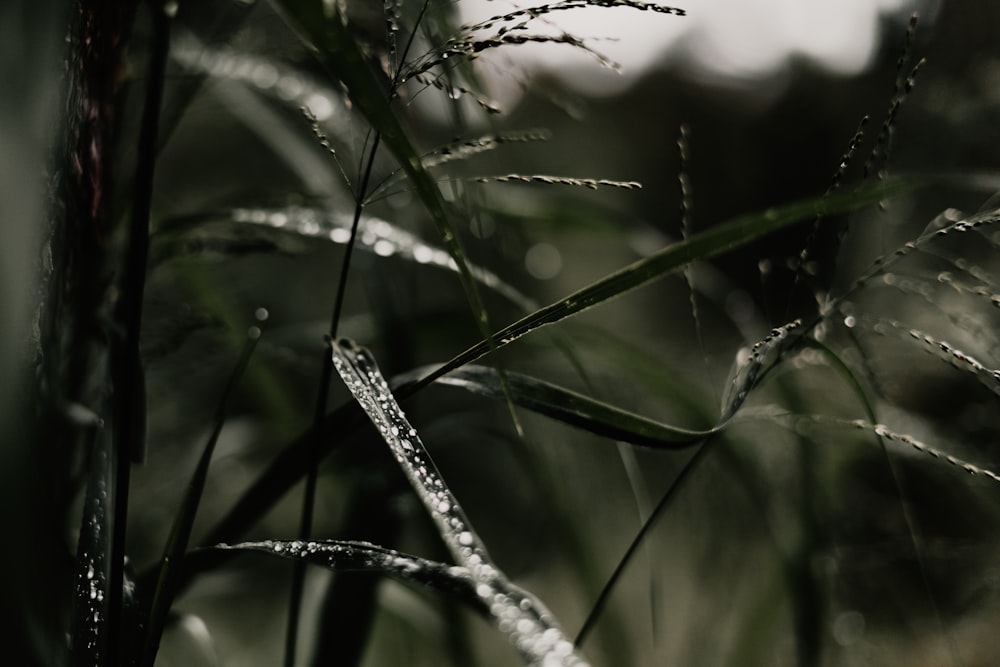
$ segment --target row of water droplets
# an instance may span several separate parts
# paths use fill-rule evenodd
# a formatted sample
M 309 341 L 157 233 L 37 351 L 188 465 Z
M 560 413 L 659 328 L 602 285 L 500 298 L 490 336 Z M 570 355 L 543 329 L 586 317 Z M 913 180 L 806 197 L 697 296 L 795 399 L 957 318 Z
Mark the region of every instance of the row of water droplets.
M 862 288 L 872 286 L 889 288 L 918 297 L 940 309 L 945 309 L 948 298 L 942 299 L 936 287 L 943 285 L 960 295 L 966 295 L 987 300 L 991 306 L 1000 307 L 1000 296 L 994 288 L 995 284 L 992 274 L 962 257 L 950 257 L 938 250 L 937 243 L 946 237 L 973 232 L 980 232 L 990 244 L 996 246 L 999 240 L 985 235 L 986 230 L 1000 222 L 999 211 L 989 211 L 963 218 L 957 211 L 949 210 L 937 218 L 921 236 L 876 259 L 862 275 L 842 294 L 828 299 L 822 308 L 821 321 L 837 312 L 843 319 L 843 324 L 851 330 L 861 326 L 878 335 L 893 335 L 916 342 L 927 352 L 961 370 L 972 374 L 993 393 L 1000 394 L 1000 369 L 991 368 L 971 354 L 944 340 L 890 318 L 867 316 L 858 312 L 856 303 L 848 300 Z M 927 444 L 911 435 L 899 433 L 882 424 L 874 424 L 864 420 L 846 420 L 817 415 L 808 415 L 798 419 L 819 424 L 825 423 L 852 427 L 872 433 L 883 439 L 907 445 L 917 451 L 942 460 L 972 475 L 983 476 L 1000 483 L 1000 473 L 968 462 Z M 887 270 L 913 253 L 926 253 L 951 264 L 956 269 L 924 274 L 906 275 Z M 969 332 L 981 328 L 983 323 L 973 318 L 948 315 L 954 325 L 961 331 Z M 969 276 L 970 282 L 957 278 L 956 273 Z
M 307 207 L 289 206 L 280 208 L 237 208 L 232 210 L 231 217 L 234 222 L 261 225 L 290 231 L 306 237 L 326 239 L 338 244 L 346 244 L 351 239 L 352 216 L 334 214 Z M 458 270 L 456 262 L 445 250 L 428 245 L 414 235 L 384 220 L 365 215 L 360 221 L 355 244 L 381 257 L 395 256 L 421 264 L 431 265 L 453 272 Z M 479 266 L 469 264 L 470 271 L 475 279 L 528 312 L 538 307 L 535 302 L 502 280 L 495 274 Z
M 284 102 L 296 108 L 305 108 L 318 121 L 331 121 L 336 116 L 346 115 L 348 111 L 340 95 L 318 78 L 308 76 L 300 71 L 267 58 L 232 50 L 213 48 L 202 42 L 193 33 L 178 31 L 171 40 L 171 58 L 186 69 L 216 78 L 240 82 L 266 95 Z
M 583 667 L 587 664 L 576 652 L 572 644 L 540 601 L 511 583 L 491 561 L 483 544 L 431 460 L 418 435 L 397 403 L 371 355 L 351 341 L 342 339 L 331 343 L 334 365 L 346 385 L 377 428 L 436 525 L 447 547 L 460 566 L 466 570 L 476 597 L 493 618 L 498 628 L 506 635 L 528 664 L 548 667 L 565 666 Z
M 856 304 L 847 298 L 864 286 L 885 287 L 918 297 L 946 314 L 956 329 L 974 336 L 976 340 L 995 340 L 992 329 L 979 318 L 970 317 L 962 307 L 955 314 L 948 311 L 948 304 L 954 300 L 940 294 L 939 287 L 944 286 L 956 294 L 985 300 L 993 307 L 1000 307 L 1000 294 L 996 289 L 992 274 L 962 257 L 951 257 L 936 245 L 946 237 L 972 232 L 979 232 L 993 246 L 998 242 L 984 233 L 1000 221 L 998 211 L 989 211 L 965 218 L 956 211 L 948 210 L 932 222 L 920 237 L 875 260 L 844 294 L 827 302 L 823 313 L 824 317 L 837 313 L 842 316 L 844 325 L 852 330 L 860 325 L 879 335 L 897 335 L 918 342 L 925 350 L 961 370 L 974 374 L 981 383 L 995 393 L 1000 394 L 1000 369 L 990 368 L 974 356 L 955 345 L 893 319 L 881 317 L 870 317 L 860 313 Z M 912 275 L 896 273 L 887 270 L 900 260 L 916 252 L 922 252 L 949 263 L 955 269 Z M 956 274 L 968 276 L 969 280 L 958 278 Z
M 284 557 L 297 558 L 338 571 L 373 571 L 391 574 L 420 583 L 429 583 L 440 589 L 450 589 L 470 597 L 472 590 L 471 580 L 467 568 L 448 565 L 424 559 L 369 543 L 358 541 L 343 541 L 265 540 L 254 542 L 246 542 L 235 545 L 217 545 L 218 548 L 270 552 Z
M 90 465 L 90 483 L 87 489 L 81 533 L 79 540 L 80 550 L 77 560 L 76 580 L 74 601 L 75 629 L 73 633 L 75 641 L 85 641 L 86 646 L 73 646 L 79 664 L 99 665 L 105 657 L 102 652 L 106 648 L 106 630 L 105 626 L 109 601 L 105 593 L 109 590 L 110 570 L 109 554 L 111 539 L 109 499 L 109 483 L 112 467 L 106 442 L 100 441 L 94 448 Z
M 916 341 L 928 352 L 949 363 L 956 368 L 974 374 L 981 383 L 996 394 L 1000 394 L 1000 369 L 989 368 L 972 355 L 960 349 L 948 342 L 938 339 L 922 331 L 905 325 L 895 320 L 881 318 L 877 319 L 871 319 L 851 316 L 855 322 L 866 322 L 876 334 L 885 335 L 891 333 L 897 333 L 905 337 Z
M 851 427 L 872 433 L 883 439 L 907 445 L 919 452 L 944 461 L 974 476 L 983 476 L 1000 483 L 1000 474 L 994 471 L 968 462 L 930 445 L 910 435 L 897 432 L 882 424 L 874 424 L 862 419 L 849 420 L 820 415 L 792 415 L 787 413 L 783 415 L 772 415 L 771 419 L 778 419 L 782 417 L 795 418 L 799 427 L 810 424 L 823 425 L 831 425 L 841 427 Z
M 877 258 L 871 264 L 843 293 L 836 296 L 829 294 L 821 307 L 820 316 L 827 317 L 838 312 L 843 303 L 864 287 L 877 278 L 888 275 L 888 269 L 904 258 L 916 252 L 923 251 L 945 237 L 955 234 L 962 234 L 972 231 L 983 233 L 989 227 L 1000 223 L 1000 211 L 989 211 L 952 222 L 942 227 L 938 227 L 939 222 L 932 222 L 927 231 L 915 240 L 907 242 L 890 253 Z M 974 267 L 963 268 L 963 262 L 955 261 L 956 267 L 977 278 L 983 273 Z M 951 222 L 951 217 L 946 220 Z

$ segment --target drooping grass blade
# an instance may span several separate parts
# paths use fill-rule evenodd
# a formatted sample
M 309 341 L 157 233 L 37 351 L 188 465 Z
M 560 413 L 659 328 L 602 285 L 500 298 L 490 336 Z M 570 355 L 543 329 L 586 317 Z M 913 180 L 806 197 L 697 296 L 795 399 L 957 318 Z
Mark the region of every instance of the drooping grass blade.
M 531 376 L 508 371 L 512 399 L 518 406 L 605 437 L 647 447 L 677 449 L 693 445 L 717 430 L 718 426 L 702 430 L 682 428 L 656 421 Z M 503 399 L 503 393 L 494 369 L 476 365 L 467 365 L 439 379 L 436 383 L 464 389 L 472 393 L 495 399 Z M 410 378 L 420 377 L 425 369 L 417 369 L 398 380 L 405 382 Z

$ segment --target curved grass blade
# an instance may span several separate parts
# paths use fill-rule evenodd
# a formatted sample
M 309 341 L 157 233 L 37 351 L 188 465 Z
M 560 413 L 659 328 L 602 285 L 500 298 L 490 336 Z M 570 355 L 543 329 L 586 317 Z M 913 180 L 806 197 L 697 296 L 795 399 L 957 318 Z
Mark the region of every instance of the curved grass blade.
M 730 420 L 744 403 L 750 392 L 760 381 L 769 368 L 778 360 L 783 353 L 799 341 L 804 336 L 800 332 L 802 325 L 801 320 L 796 320 L 787 324 L 773 329 L 765 338 L 758 342 L 750 349 L 747 361 L 737 367 L 722 406 L 722 423 Z
M 414 429 L 399 406 L 371 355 L 347 339 L 330 342 L 335 367 L 354 397 L 376 427 L 434 522 L 445 544 L 459 565 L 468 570 L 476 595 L 487 608 L 495 623 L 529 665 L 552 667 L 559 665 L 584 667 L 587 663 L 576 652 L 552 616 L 540 601 L 513 585 L 493 562 L 457 500 L 445 484 Z
M 512 397 L 516 405 L 598 435 L 616 440 L 647 447 L 670 449 L 681 449 L 695 444 L 721 427 L 702 430 L 692 430 L 661 423 L 533 377 L 508 370 L 507 375 Z M 437 380 L 438 384 L 457 387 L 488 398 L 503 399 L 503 392 L 494 369 L 475 365 L 469 365 L 456 370 Z M 398 379 L 404 382 L 419 377 L 426 370 L 418 369 Z
M 463 602 L 488 612 L 475 592 L 475 584 L 467 569 L 402 553 L 366 542 L 333 540 L 315 541 L 273 541 L 269 540 L 228 545 L 224 544 L 209 548 L 228 551 L 259 552 L 277 557 L 299 561 L 324 567 L 339 572 L 370 572 L 392 576 L 404 582 L 423 586 L 452 595 Z
M 419 381 L 418 385 L 425 385 L 453 370 L 479 358 L 494 347 L 502 347 L 535 330 L 554 323 L 629 292 L 634 289 L 682 269 L 695 260 L 707 259 L 737 248 L 765 235 L 804 220 L 854 210 L 915 188 L 916 183 L 897 180 L 875 185 L 862 186 L 851 192 L 804 200 L 755 214 L 743 216 L 675 243 L 660 251 L 602 279 L 505 327 L 487 341 L 483 340 L 458 355 L 435 371 Z
M 497 337 L 497 346 L 501 347 L 539 327 L 556 322 L 654 280 L 681 269 L 692 261 L 718 255 L 796 222 L 814 218 L 817 212 L 832 213 L 848 211 L 918 187 L 916 183 L 889 179 L 881 184 L 865 186 L 851 193 L 839 193 L 826 198 L 801 201 L 766 212 L 741 217 L 677 243 L 562 300 L 550 305 L 507 327 Z M 237 540 L 276 499 L 286 492 L 305 472 L 305 455 L 310 439 L 310 431 L 301 435 L 289 444 L 262 475 L 251 485 L 233 508 L 214 528 L 207 539 L 208 543 Z M 396 387 L 394 394 L 400 399 L 413 395 L 448 373 L 484 355 L 489 350 L 485 342 L 480 342 L 417 381 Z M 360 415 L 354 404 L 347 404 L 328 414 L 324 426 L 324 432 L 348 433 L 360 423 Z M 328 443 L 324 452 L 330 451 L 334 444 Z M 758 382 L 762 374 L 756 373 Z
M 736 370 L 731 388 L 726 418 L 719 421 L 712 428 L 690 431 L 652 422 L 581 396 L 558 396 L 558 390 L 526 381 L 519 385 L 520 391 L 511 391 L 511 400 L 553 417 L 608 436 L 651 446 L 683 447 L 683 442 L 698 435 L 702 437 L 722 431 L 736 415 L 750 391 L 763 377 L 767 369 L 799 335 L 796 327 L 786 326 L 775 330 L 756 346 L 743 365 Z M 206 539 L 206 544 L 236 540 L 282 495 L 305 473 L 308 447 L 312 436 L 311 430 L 302 434 L 289 444 L 262 475 L 248 488 L 234 507 L 215 527 Z M 323 425 L 324 432 L 346 434 L 351 432 L 361 423 L 360 414 L 355 405 L 348 403 L 328 414 Z M 410 381 L 419 371 L 399 377 L 393 393 L 399 399 L 413 395 L 425 387 L 425 378 L 417 382 Z M 481 381 L 476 389 L 485 395 L 497 396 L 496 387 L 483 370 L 474 370 L 469 373 L 455 373 L 456 377 L 465 379 L 467 390 L 472 388 L 471 378 L 478 373 Z M 333 447 L 333 443 L 326 443 L 319 455 L 324 457 Z M 572 407 L 558 405 L 564 398 Z M 441 376 L 435 381 L 447 382 Z M 514 383 L 521 379 L 514 374 Z
M 519 641 L 515 646 L 525 659 L 526 664 L 536 667 L 567 665 L 582 667 L 587 664 L 574 657 L 572 643 L 551 632 L 538 636 L 527 636 L 518 630 L 528 623 L 551 624 L 551 618 L 532 614 L 525 601 L 538 606 L 537 600 L 527 592 L 506 580 L 492 582 L 493 595 L 483 596 L 481 589 L 482 585 L 468 567 L 451 565 L 414 556 L 365 542 L 349 541 L 295 541 L 262 541 L 218 546 L 200 551 L 259 553 L 324 567 L 337 572 L 364 572 L 388 575 L 406 584 L 421 586 L 449 595 L 503 626 L 513 626 L 512 635 L 520 634 Z M 497 600 L 501 597 L 507 597 L 518 605 L 516 615 L 509 605 Z M 495 616 L 501 608 L 510 613 L 502 618 Z

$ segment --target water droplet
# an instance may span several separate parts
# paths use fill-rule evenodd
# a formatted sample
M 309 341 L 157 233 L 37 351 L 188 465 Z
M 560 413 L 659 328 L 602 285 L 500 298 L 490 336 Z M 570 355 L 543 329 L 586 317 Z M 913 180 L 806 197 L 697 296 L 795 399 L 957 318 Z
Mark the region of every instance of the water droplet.
M 474 539 L 472 534 L 468 531 L 464 531 L 458 535 L 458 542 L 463 545 L 468 546 L 473 544 Z
M 373 250 L 378 256 L 387 257 L 395 253 L 396 247 L 391 241 L 385 240 L 378 240 L 373 246 Z
M 334 107 L 329 98 L 322 94 L 314 93 L 305 100 L 304 105 L 315 118 L 320 122 L 329 119 L 333 114 Z
M 179 7 L 179 3 L 175 0 L 170 0 L 164 3 L 163 7 L 163 11 L 165 15 L 169 18 L 173 18 L 177 15 Z

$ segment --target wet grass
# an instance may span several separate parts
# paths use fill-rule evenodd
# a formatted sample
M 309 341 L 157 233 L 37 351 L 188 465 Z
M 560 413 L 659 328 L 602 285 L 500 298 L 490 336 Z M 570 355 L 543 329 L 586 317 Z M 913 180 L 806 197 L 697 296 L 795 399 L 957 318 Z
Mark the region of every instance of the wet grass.
M 130 43 L 75 23 L 70 59 L 103 74 L 81 46 L 99 42 L 148 73 L 99 90 L 70 76 L 69 109 L 99 108 L 109 123 L 141 108 L 133 154 L 124 121 L 81 163 L 80 142 L 96 129 L 69 114 L 57 180 L 47 248 L 54 260 L 43 280 L 31 434 L 40 447 L 61 447 L 48 476 L 62 500 L 44 515 L 66 531 L 59 619 L 37 614 L 17 648 L 24 664 L 304 664 L 331 659 L 358 665 L 406 664 L 913 664 L 922 653 L 936 664 L 987 664 L 997 607 L 989 568 L 998 548 L 988 534 L 999 518 L 995 407 L 1000 381 L 996 334 L 1000 213 L 994 207 L 914 221 L 912 202 L 947 178 L 888 174 L 895 128 L 923 62 L 913 55 L 913 21 L 881 123 L 862 121 L 814 194 L 717 222 L 697 219 L 698 188 L 686 168 L 698 138 L 678 127 L 680 211 L 672 225 L 679 237 L 637 254 L 626 242 L 637 223 L 614 206 L 577 205 L 587 224 L 568 224 L 538 201 L 564 193 L 622 202 L 646 185 L 597 173 L 547 174 L 484 169 L 492 156 L 549 140 L 550 130 L 501 128 L 477 69 L 479 55 L 531 42 L 580 49 L 613 68 L 588 42 L 552 28 L 561 13 L 624 4 L 657 20 L 684 20 L 684 9 L 632 2 L 569 1 L 512 11 L 476 25 L 458 26 L 449 4 L 388 2 L 377 13 L 306 0 L 284 0 L 242 33 L 247 8 L 166 6 L 136 17 Z M 713 272 L 710 260 L 774 243 L 791 230 L 804 230 L 804 244 L 789 257 L 788 302 L 767 310 L 742 287 Z M 567 263 L 615 266 L 577 281 L 571 271 L 545 286 L 524 268 L 524 250 L 541 229 Z M 216 143 L 230 146 L 223 168 L 177 170 Z M 898 248 L 876 249 L 872 229 L 917 229 Z M 442 97 L 446 122 L 418 110 L 415 99 Z M 867 253 L 864 269 L 836 259 L 860 243 Z M 87 226 L 107 226 L 106 243 L 84 244 Z M 242 113 L 256 140 L 225 126 Z M 252 53 L 257 38 L 283 56 Z

